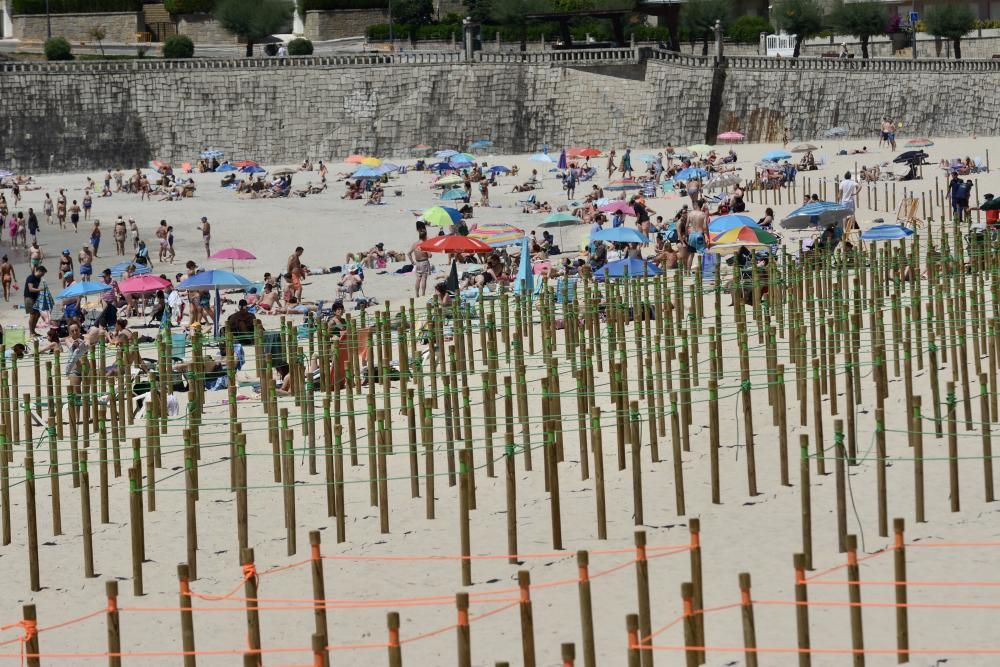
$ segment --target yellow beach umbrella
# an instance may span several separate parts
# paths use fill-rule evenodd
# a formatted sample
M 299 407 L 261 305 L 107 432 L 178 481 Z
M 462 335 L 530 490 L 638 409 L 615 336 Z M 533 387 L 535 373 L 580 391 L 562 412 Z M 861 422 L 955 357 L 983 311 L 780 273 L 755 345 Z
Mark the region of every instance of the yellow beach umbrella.
M 366 156 L 361 160 L 361 164 L 365 166 L 376 167 L 381 165 L 382 161 L 378 158 L 370 156 Z

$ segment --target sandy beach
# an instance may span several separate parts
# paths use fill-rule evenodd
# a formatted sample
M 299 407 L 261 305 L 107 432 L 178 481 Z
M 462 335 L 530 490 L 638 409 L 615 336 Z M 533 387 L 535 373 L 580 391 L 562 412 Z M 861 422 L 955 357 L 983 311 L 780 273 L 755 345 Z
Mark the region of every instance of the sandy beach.
M 597 665 L 627 665 L 626 614 L 637 613 L 634 530 L 645 530 L 649 560 L 654 658 L 658 665 L 683 664 L 682 582 L 691 581 L 689 518 L 700 518 L 704 600 L 705 622 L 708 666 L 745 663 L 737 574 L 752 574 L 757 646 L 783 649 L 759 655 L 761 665 L 798 665 L 792 555 L 802 551 L 799 435 L 814 435 L 811 385 L 808 426 L 801 426 L 786 338 L 779 342 L 781 362 L 786 364 L 790 486 L 781 485 L 777 431 L 767 400 L 765 351 L 751 318 L 749 347 L 758 495 L 749 496 L 735 320 L 723 293 L 723 352 L 726 373 L 719 390 L 721 504 L 713 504 L 710 484 L 707 338 L 702 338 L 700 385 L 692 393 L 691 451 L 681 454 L 687 514 L 678 516 L 670 428 L 659 439 L 660 462 L 652 462 L 643 401 L 641 467 L 644 521 L 634 526 L 632 462 L 619 471 L 607 367 L 595 403 L 601 408 L 609 535 L 597 539 L 594 477 L 582 480 L 574 381 L 559 333 L 565 461 L 559 464 L 563 549 L 552 549 L 549 497 L 542 474 L 542 353 L 531 355 L 526 376 L 535 467 L 527 472 L 520 449 L 516 458 L 518 565 L 508 564 L 503 429 L 491 439 L 498 476 L 488 477 L 481 375 L 486 355 L 475 332 L 470 377 L 477 507 L 471 512 L 471 553 L 487 557 L 472 560 L 473 587 L 461 586 L 458 487 L 435 479 L 436 518 L 426 519 L 426 478 L 420 477 L 420 498 L 411 498 L 407 420 L 397 391 L 390 412 L 395 450 L 387 459 L 390 531 L 381 533 L 378 508 L 369 503 L 364 394 L 358 398 L 361 465 L 345 465 L 346 542 L 337 544 L 323 474 L 310 475 L 300 410 L 291 398 L 278 399 L 295 433 L 296 554 L 287 554 L 281 484 L 275 484 L 265 412 L 253 387 L 255 351 L 249 349 L 238 392 L 239 421 L 247 438 L 250 538 L 259 578 L 261 662 L 266 665 L 312 665 L 313 599 L 308 531 L 321 531 L 331 665 L 386 665 L 386 612 L 399 611 L 404 665 L 450 665 L 456 661 L 455 592 L 471 593 L 471 665 L 522 664 L 517 571 L 530 571 L 537 665 L 560 665 L 560 643 L 573 641 L 582 666 L 576 551 L 590 550 Z M 69 478 L 67 445 L 60 441 L 62 535 L 53 535 L 49 477 L 36 481 L 41 591 L 29 591 L 23 449 L 16 450 L 10 470 L 12 542 L 0 548 L 6 605 L 0 623 L 0 665 L 20 663 L 21 604 L 36 604 L 44 665 L 82 665 L 107 663 L 105 581 L 119 581 L 123 664 L 182 665 L 177 563 L 186 560 L 183 419 L 190 396 L 179 393 L 180 413 L 162 440 L 164 467 L 156 471 L 156 511 L 145 513 L 144 596 L 132 596 L 128 479 L 112 476 L 109 482 L 109 523 L 99 522 L 96 451 L 90 453 L 96 578 L 83 577 L 80 494 Z M 963 650 L 997 650 L 995 567 L 1000 529 L 997 504 L 984 502 L 981 431 L 995 432 L 995 422 L 980 415 L 978 378 L 972 378 L 973 429 L 958 421 L 962 509 L 950 512 L 947 438 L 934 438 L 932 421 L 924 423 L 926 523 L 914 520 L 914 468 L 903 378 L 890 371 L 885 411 L 888 517 L 906 519 L 907 569 L 910 591 L 909 628 L 913 664 L 988 665 L 995 657 Z M 391 177 L 382 206 L 342 199 L 344 185 L 335 178 L 354 166 L 333 160 L 327 192 L 302 198 L 249 200 L 219 186 L 220 174 L 195 174 L 196 196 L 175 202 L 147 202 L 127 193 L 95 199 L 91 217 L 100 220 L 105 235 L 94 273 L 125 258 L 115 257 L 111 231 L 117 216 L 134 217 L 153 255 L 154 275 L 179 273 L 189 258 L 205 267 L 230 269 L 230 261 L 206 260 L 198 225 L 203 215 L 212 223 L 212 250 L 239 246 L 258 258 L 235 263 L 235 271 L 253 280 L 281 271 L 296 245 L 304 246 L 303 262 L 313 270 L 343 265 L 347 254 L 384 242 L 387 250 L 406 252 L 416 238 L 414 213 L 440 203 L 427 171 Z M 191 582 L 194 599 L 198 665 L 238 665 L 247 646 L 246 603 L 238 552 L 235 495 L 230 490 L 229 400 L 226 391 L 207 392 L 201 436 L 197 513 L 198 579 Z M 867 665 L 896 664 L 896 637 L 891 536 L 878 536 L 875 447 L 876 429 L 871 332 L 862 330 L 862 394 L 855 410 L 859 464 L 848 468 L 847 532 L 858 536 L 863 580 L 883 583 L 862 588 Z M 824 477 L 812 470 L 813 579 L 809 607 L 813 648 L 848 651 L 812 654 L 812 665 L 847 665 L 852 640 L 843 554 L 839 553 L 833 454 Z M 490 191 L 491 208 L 476 207 L 470 224 L 505 223 L 540 233 L 545 214 L 524 214 L 512 189 L 537 167 L 543 178 L 535 197 L 556 206 L 568 200 L 555 173 L 527 156 L 478 154 L 482 162 L 521 168 Z M 54 294 L 58 289 L 53 269 L 63 248 L 75 254 L 88 239 L 92 222 L 81 220 L 79 233 L 46 224 L 40 213 L 45 191 L 81 200 L 86 176 L 100 183 L 104 173 L 40 175 L 14 211 L 34 208 L 42 218 L 39 237 Z M 895 153 L 870 141 L 814 140 L 823 168 L 799 174 L 797 200 L 770 204 L 778 220 L 800 204 L 806 183 L 830 182 L 859 166 L 891 162 L 909 138 L 902 130 Z M 898 199 L 906 191 L 931 198 L 946 182 L 939 159 L 986 157 L 994 138 L 934 138 L 922 179 L 895 184 Z M 365 294 L 378 300 L 376 311 L 410 306 L 414 276 L 394 274 L 402 261 L 366 273 Z M 177 260 L 169 266 L 156 261 L 154 230 L 162 218 L 175 227 Z M 307 301 L 333 301 L 341 273 L 309 276 L 303 291 Z M 842 382 L 837 415 L 831 414 L 830 396 L 821 397 L 825 450 L 834 447 L 835 420 L 846 420 Z M 733 144 L 744 181 L 762 155 L 781 145 Z M 0 322 L 8 332 L 26 324 L 20 293 L 0 308 Z M 857 215 L 862 230 L 879 218 L 895 223 L 895 206 L 887 213 L 879 183 L 880 211 L 871 211 L 863 193 Z M 587 226 L 552 230 L 564 251 L 575 252 L 586 242 Z M 931 411 L 930 371 L 927 365 L 913 374 L 913 390 Z M 686 200 L 649 199 L 652 214 L 670 219 Z M 1000 178 L 993 172 L 973 175 L 979 195 L 1000 191 Z M 34 392 L 31 356 L 20 361 L 20 394 Z M 780 231 L 790 253 L 816 231 Z M 26 256 L 3 243 L 21 279 L 28 272 Z M 942 384 L 959 376 L 953 350 L 941 370 Z M 44 439 L 34 451 L 37 472 L 52 463 Z M 500 349 L 498 375 L 517 377 L 517 369 Z M 434 443 L 445 441 L 443 411 L 434 410 Z M 970 347 L 967 364 L 991 373 L 986 353 L 974 360 Z M 748 216 L 764 216 L 759 191 L 748 204 Z M 605 157 L 596 157 L 597 184 L 606 184 Z M 436 279 L 445 279 L 447 258 L 435 255 Z M 320 178 L 313 172 L 295 175 L 292 188 Z M 123 441 L 146 437 L 138 419 Z M 440 445 L 434 457 L 439 475 L 446 466 Z M 703 296 L 706 314 L 715 313 L 712 292 Z M 265 328 L 278 328 L 279 318 L 263 317 Z M 631 147 L 635 156 L 664 147 Z M 633 400 L 643 392 L 631 374 Z M 379 156 L 412 166 L 413 158 Z M 836 155 L 866 146 L 868 154 Z M 986 313 L 996 307 L 986 293 Z M 581 182 L 577 199 L 591 187 Z

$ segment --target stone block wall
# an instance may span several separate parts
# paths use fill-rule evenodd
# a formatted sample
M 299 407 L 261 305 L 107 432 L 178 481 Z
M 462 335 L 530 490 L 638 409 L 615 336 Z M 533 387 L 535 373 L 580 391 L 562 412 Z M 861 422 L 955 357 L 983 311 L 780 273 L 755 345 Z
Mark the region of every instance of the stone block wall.
M 378 9 L 359 9 L 351 10 L 307 11 L 305 15 L 305 37 L 314 41 L 363 36 L 367 28 L 373 25 L 388 23 L 388 11 Z
M 89 32 L 97 27 L 103 27 L 106 32 L 105 42 L 132 43 L 136 42 L 136 33 L 142 31 L 139 12 L 115 12 L 111 13 L 51 14 L 51 32 L 53 36 L 61 36 L 71 42 L 94 42 Z M 16 15 L 12 17 L 13 25 L 13 36 L 18 40 L 44 42 L 47 38 L 47 17 L 43 14 L 38 15 Z
M 211 15 L 203 14 L 176 15 L 178 33 L 190 37 L 195 44 L 234 44 L 239 43 L 239 39 L 227 31 Z

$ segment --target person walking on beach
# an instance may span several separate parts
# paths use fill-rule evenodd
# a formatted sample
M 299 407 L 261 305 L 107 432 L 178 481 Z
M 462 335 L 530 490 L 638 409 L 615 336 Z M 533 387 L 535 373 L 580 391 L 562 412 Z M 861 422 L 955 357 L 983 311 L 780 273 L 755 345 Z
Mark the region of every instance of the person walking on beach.
M 27 227 L 32 243 L 37 242 L 37 238 L 39 227 L 39 221 L 32 207 L 28 209 Z
M 417 298 L 425 295 L 427 290 L 427 279 L 432 270 L 430 262 L 430 255 L 419 246 L 428 239 L 426 229 L 420 229 L 418 233 L 418 240 L 412 244 L 408 254 L 410 261 L 414 266 L 414 272 L 416 277 L 415 288 Z
M 125 256 L 125 243 L 127 236 L 127 228 L 124 219 L 120 215 L 115 224 L 113 235 L 116 247 L 116 254 L 119 256 Z
M 90 220 L 90 212 L 93 204 L 91 192 L 88 190 L 86 190 L 82 202 L 84 220 Z
M 42 280 L 46 272 L 45 266 L 37 266 L 25 282 L 24 291 L 24 307 L 29 316 L 28 327 L 29 335 L 33 337 L 38 335 L 36 331 L 37 323 L 41 313 L 35 309 L 36 302 L 40 296 Z
M 616 155 L 616 151 L 612 149 L 609 154 L 607 164 L 608 179 L 611 179 L 617 167 L 615 160 Z
M 70 216 L 70 221 L 74 227 L 75 232 L 78 233 L 78 224 L 80 220 L 80 214 L 81 208 L 75 199 L 74 201 L 73 199 L 72 204 L 69 208 Z
M 784 127 L 782 135 L 782 141 L 783 147 L 787 148 L 789 141 L 789 127 Z
M 139 247 L 140 241 L 140 234 L 139 229 L 136 222 L 134 218 L 129 218 L 129 229 L 132 236 L 133 244 L 133 250 L 137 252 Z
M 45 199 L 43 205 L 43 213 L 46 217 L 47 223 L 51 225 L 53 222 L 54 205 L 51 197 L 49 193 L 45 193 Z
M 12 284 L 16 281 L 16 277 L 13 265 L 10 263 L 7 255 L 3 255 L 0 261 L 0 281 L 3 287 L 3 295 L 5 302 L 9 302 Z
M 202 216 L 199 230 L 202 232 L 203 240 L 206 252 L 206 258 L 211 256 L 210 244 L 211 238 L 211 227 L 207 217 Z
M 577 176 L 575 168 L 570 168 L 566 176 L 566 187 L 567 199 L 573 199 L 577 182 Z
M 633 178 L 633 169 L 631 161 L 631 149 L 627 148 L 621 159 L 620 170 L 622 174 L 623 178 Z
M 95 219 L 91 233 L 90 240 L 91 247 L 93 248 L 93 253 L 94 257 L 99 257 L 99 247 L 101 240 L 101 234 L 100 221 Z
M 855 200 L 858 193 L 858 185 L 851 177 L 851 172 L 847 171 L 844 176 L 844 179 L 840 182 L 839 187 L 840 201 L 841 205 L 853 212 L 855 209 Z
M 155 233 L 155 236 L 158 240 L 159 251 L 158 258 L 160 262 L 165 262 L 168 253 L 167 226 L 166 220 L 161 220 L 160 224 Z
M 64 249 L 59 260 L 59 274 L 63 281 L 63 286 L 66 287 L 73 282 L 74 268 L 73 260 L 69 249 Z
M 78 254 L 79 268 L 81 282 L 90 282 L 93 271 L 92 263 L 93 261 L 93 255 L 87 245 L 84 245 Z
M 60 189 L 57 199 L 56 208 L 57 217 L 60 228 L 64 229 L 67 215 L 67 198 L 63 189 Z

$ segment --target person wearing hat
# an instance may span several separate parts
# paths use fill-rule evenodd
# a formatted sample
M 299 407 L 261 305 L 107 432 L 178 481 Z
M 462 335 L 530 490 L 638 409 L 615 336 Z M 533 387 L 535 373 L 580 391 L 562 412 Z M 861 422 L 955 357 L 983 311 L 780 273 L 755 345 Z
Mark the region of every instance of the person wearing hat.
M 361 289 L 363 280 L 359 272 L 359 267 L 355 264 L 348 266 L 348 273 L 344 274 L 338 284 L 340 291 L 350 297 L 356 292 Z
M 199 230 L 202 232 L 203 240 L 206 252 L 206 258 L 211 256 L 210 244 L 211 236 L 211 227 L 207 217 L 203 216 L 201 219 L 201 223 Z

